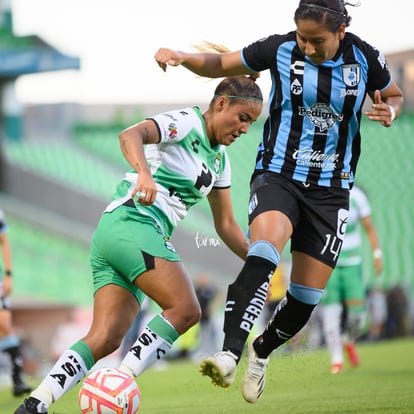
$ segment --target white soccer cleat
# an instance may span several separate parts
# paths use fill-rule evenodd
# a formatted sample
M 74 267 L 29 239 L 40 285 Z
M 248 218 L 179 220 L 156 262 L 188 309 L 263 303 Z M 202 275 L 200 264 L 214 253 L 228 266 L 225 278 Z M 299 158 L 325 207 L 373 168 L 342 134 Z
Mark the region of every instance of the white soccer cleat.
M 253 344 L 257 337 L 254 337 L 248 345 L 248 364 L 243 378 L 241 387 L 242 395 L 245 400 L 250 403 L 255 403 L 260 397 L 264 390 L 265 385 L 265 381 L 266 371 L 270 358 L 269 357 L 264 359 L 258 357 L 253 347 Z
M 229 351 L 223 351 L 217 353 L 212 357 L 208 357 L 201 362 L 200 369 L 201 374 L 210 377 L 214 385 L 227 389 L 234 381 L 236 373 L 237 362 L 237 357 L 233 353 Z

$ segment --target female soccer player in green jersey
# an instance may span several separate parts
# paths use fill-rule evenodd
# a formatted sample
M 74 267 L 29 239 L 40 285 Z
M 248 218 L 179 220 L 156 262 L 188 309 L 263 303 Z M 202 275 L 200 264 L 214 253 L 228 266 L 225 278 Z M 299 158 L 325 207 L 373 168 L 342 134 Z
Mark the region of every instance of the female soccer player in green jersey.
M 227 246 L 242 259 L 247 257 L 248 243 L 233 214 L 230 192 L 231 178 L 230 163 L 225 148 L 236 141 L 260 115 L 264 98 L 255 80 L 257 76 L 236 76 L 221 80 L 207 109 L 203 114 L 198 107 L 189 107 L 156 115 L 126 129 L 120 135 L 121 151 L 133 168 L 118 185 L 112 201 L 107 207 L 98 224 L 91 246 L 91 261 L 95 294 L 93 323 L 87 335 L 64 352 L 42 382 L 16 410 L 14 414 L 47 413 L 50 405 L 77 384 L 98 360 L 115 351 L 139 311 L 144 296 L 148 296 L 161 307 L 162 312 L 149 321 L 121 363 L 120 368 L 134 376 L 138 376 L 153 363 L 164 356 L 178 337 L 200 320 L 200 309 L 191 280 L 170 240 L 173 231 L 194 204 L 208 197 L 217 232 Z

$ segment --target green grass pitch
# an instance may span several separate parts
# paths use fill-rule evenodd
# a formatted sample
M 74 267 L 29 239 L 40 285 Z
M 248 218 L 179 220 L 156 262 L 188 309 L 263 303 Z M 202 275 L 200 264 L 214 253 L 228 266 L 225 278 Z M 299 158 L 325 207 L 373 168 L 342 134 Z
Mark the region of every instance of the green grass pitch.
M 171 361 L 167 369 L 162 371 L 151 369 L 144 373 L 138 380 L 142 398 L 140 414 L 210 414 L 217 413 L 240 414 L 260 413 L 319 414 L 405 414 L 414 413 L 414 338 L 410 338 L 359 344 L 358 348 L 361 356 L 361 365 L 357 368 L 346 367 L 344 372 L 336 375 L 329 374 L 329 357 L 326 350 L 298 353 L 274 353 L 268 371 L 266 389 L 261 399 L 255 404 L 248 404 L 242 399 L 239 386 L 246 363 L 245 358 L 241 361 L 234 384 L 226 391 L 211 384 L 209 378 L 201 376 L 198 372 L 198 366 L 190 361 Z M 80 412 L 77 405 L 78 386 L 51 407 L 49 414 L 75 414 Z M 9 388 L 1 388 L 0 393 L 0 414 L 12 414 L 21 400 L 12 397 Z

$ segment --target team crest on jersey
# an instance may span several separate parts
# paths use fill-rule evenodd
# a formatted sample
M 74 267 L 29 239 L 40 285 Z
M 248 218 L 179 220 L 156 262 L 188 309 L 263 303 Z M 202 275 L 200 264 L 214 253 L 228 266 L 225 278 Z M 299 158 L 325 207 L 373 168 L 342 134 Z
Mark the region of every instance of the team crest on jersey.
M 222 154 L 218 153 L 214 162 L 215 173 L 218 174 L 220 170 L 221 156 L 221 155 Z
M 329 129 L 333 127 L 336 121 L 343 121 L 343 115 L 334 113 L 330 106 L 325 103 L 316 103 L 308 109 L 303 107 L 299 107 L 299 116 L 307 116 L 313 124 L 319 128 L 321 132 Z
M 171 242 L 169 238 L 168 237 L 164 237 L 165 247 L 169 250 L 175 253 L 176 251 Z
M 354 64 L 350 64 L 342 65 L 342 77 L 345 84 L 350 87 L 354 87 L 358 85 L 360 81 L 360 75 L 361 71 L 360 64 L 356 63 Z

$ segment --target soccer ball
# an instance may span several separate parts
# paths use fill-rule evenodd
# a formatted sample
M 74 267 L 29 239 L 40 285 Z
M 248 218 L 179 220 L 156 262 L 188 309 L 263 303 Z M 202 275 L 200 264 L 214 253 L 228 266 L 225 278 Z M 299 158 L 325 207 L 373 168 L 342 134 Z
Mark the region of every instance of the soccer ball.
M 139 411 L 140 405 L 140 391 L 133 377 L 124 372 L 114 368 L 103 368 L 95 371 L 86 377 L 79 393 L 78 402 L 82 414 L 135 414 Z

